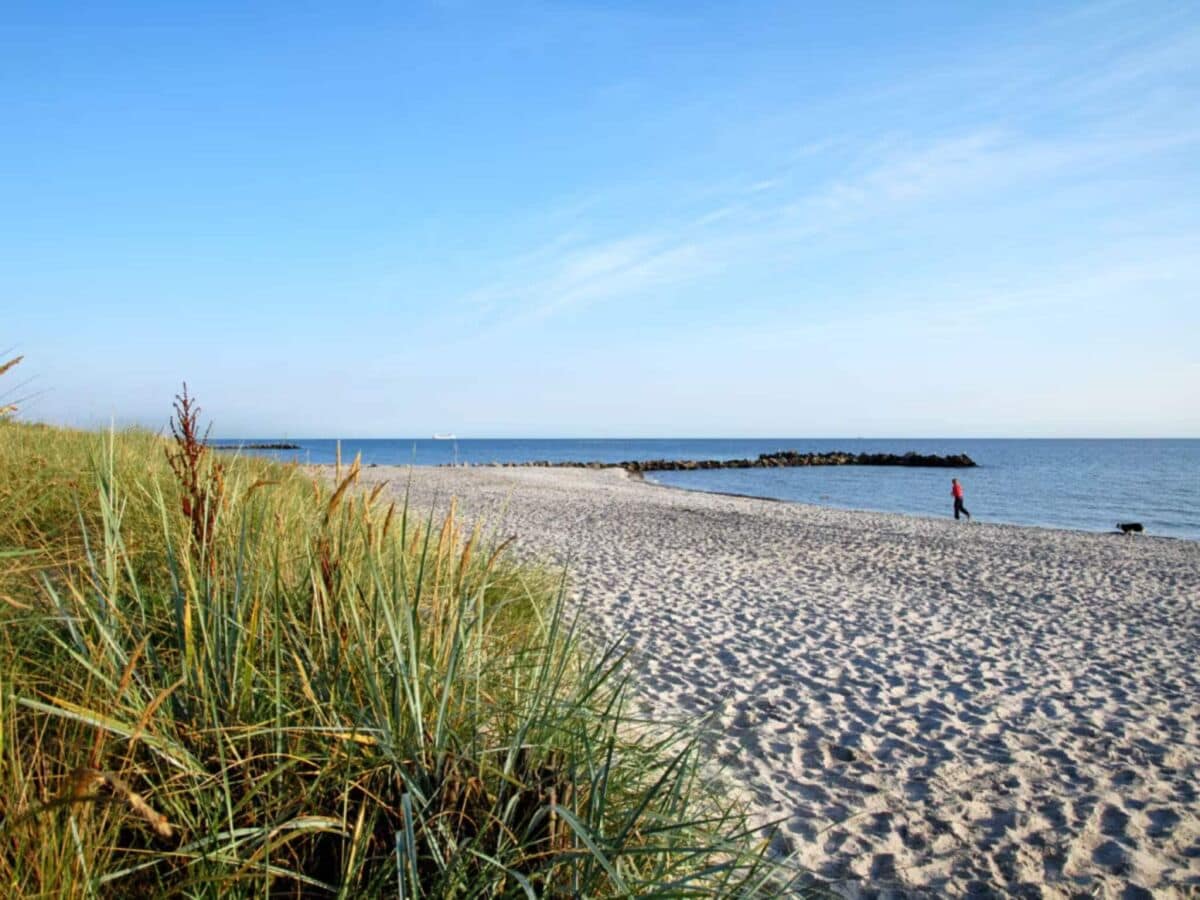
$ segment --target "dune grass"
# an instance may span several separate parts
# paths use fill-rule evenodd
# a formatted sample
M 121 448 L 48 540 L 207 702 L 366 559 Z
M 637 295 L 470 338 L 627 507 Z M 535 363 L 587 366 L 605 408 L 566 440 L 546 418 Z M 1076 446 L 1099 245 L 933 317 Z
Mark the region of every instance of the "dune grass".
M 352 896 L 435 897 L 774 896 L 795 886 L 791 872 L 765 857 L 765 843 L 705 777 L 688 731 L 638 723 L 628 713 L 623 661 L 616 650 L 584 646 L 565 617 L 558 575 L 512 562 L 499 539 L 450 515 L 436 522 L 379 492 L 358 492 L 356 464 L 329 485 L 297 469 L 255 459 L 218 458 L 203 447 L 194 406 L 177 408 L 175 440 L 135 431 L 101 435 L 0 420 L 0 893 L 22 896 Z

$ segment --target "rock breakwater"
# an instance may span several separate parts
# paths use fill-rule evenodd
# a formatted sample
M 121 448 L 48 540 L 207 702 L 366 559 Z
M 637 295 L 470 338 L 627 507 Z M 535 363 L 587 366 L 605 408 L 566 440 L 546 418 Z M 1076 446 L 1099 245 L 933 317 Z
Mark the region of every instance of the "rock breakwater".
M 889 466 L 939 468 L 970 468 L 978 465 L 966 454 L 948 455 L 908 453 L 896 454 L 851 453 L 847 452 L 809 453 L 788 450 L 771 453 L 764 453 L 753 459 L 718 459 L 696 460 L 663 459 L 622 461 L 617 463 L 543 460 L 520 462 L 495 462 L 476 465 L 499 467 L 585 468 L 590 469 L 619 468 L 637 474 L 648 472 L 721 469 L 776 468 L 816 466 Z
M 258 443 L 248 443 L 215 445 L 212 449 L 223 451 L 230 451 L 250 449 L 259 450 L 297 450 L 301 449 L 299 444 L 284 442 L 262 442 Z

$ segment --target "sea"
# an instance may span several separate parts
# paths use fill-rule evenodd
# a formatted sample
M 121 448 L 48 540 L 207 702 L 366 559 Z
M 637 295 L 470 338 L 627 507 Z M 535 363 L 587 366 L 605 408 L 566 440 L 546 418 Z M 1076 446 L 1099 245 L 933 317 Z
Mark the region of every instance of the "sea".
M 745 439 L 341 439 L 342 460 L 347 463 L 361 453 L 363 464 L 424 466 L 546 460 L 614 463 L 627 460 L 748 458 L 782 450 L 812 452 L 968 454 L 979 467 L 961 470 L 890 467 L 819 467 L 657 472 L 647 475 L 648 480 L 682 489 L 738 494 L 833 507 L 940 517 L 951 516 L 950 479 L 956 475 L 965 486 L 965 503 L 975 520 L 1099 532 L 1113 531 L 1117 522 L 1141 522 L 1148 534 L 1200 541 L 1200 439 L 855 439 L 757 438 Z M 240 452 L 311 464 L 335 462 L 338 440 L 302 438 L 299 450 Z M 247 439 L 243 441 L 216 441 L 222 444 L 257 443 L 279 439 Z

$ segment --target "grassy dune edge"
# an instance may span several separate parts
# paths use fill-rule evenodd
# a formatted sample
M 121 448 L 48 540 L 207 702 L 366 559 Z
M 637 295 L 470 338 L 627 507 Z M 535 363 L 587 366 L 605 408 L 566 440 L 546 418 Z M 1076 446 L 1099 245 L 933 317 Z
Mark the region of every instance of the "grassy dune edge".
M 509 559 L 502 537 L 449 516 L 440 522 L 357 489 L 357 465 L 329 485 L 265 460 L 216 458 L 199 439 L 195 409 L 183 402 L 174 441 L 136 431 L 103 435 L 0 421 L 0 886 L 18 896 L 262 896 L 772 896 L 798 888 L 800 874 L 765 856 L 766 840 L 748 830 L 743 811 L 705 777 L 689 730 L 637 722 L 628 711 L 623 659 L 617 649 L 586 646 L 565 617 L 559 576 Z

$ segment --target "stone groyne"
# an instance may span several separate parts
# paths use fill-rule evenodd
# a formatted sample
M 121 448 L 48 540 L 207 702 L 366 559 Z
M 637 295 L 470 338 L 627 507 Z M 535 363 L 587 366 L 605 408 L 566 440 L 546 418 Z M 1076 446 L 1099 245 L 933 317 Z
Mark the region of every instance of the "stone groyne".
M 774 468 L 817 466 L 889 466 L 935 468 L 971 468 L 977 465 L 967 454 L 947 455 L 908 453 L 900 454 L 853 453 L 836 451 L 825 453 L 806 453 L 791 450 L 761 454 L 755 459 L 719 459 L 697 460 L 662 459 L 622 461 L 617 463 L 543 460 L 522 462 L 495 462 L 476 465 L 503 467 L 586 468 L 590 469 L 619 468 L 637 474 L 648 472 L 721 469 Z
M 284 442 L 264 442 L 260 443 L 221 444 L 213 446 L 212 449 L 222 451 L 231 451 L 251 449 L 256 450 L 297 450 L 302 449 L 299 444 Z

